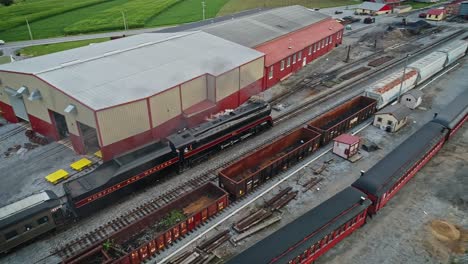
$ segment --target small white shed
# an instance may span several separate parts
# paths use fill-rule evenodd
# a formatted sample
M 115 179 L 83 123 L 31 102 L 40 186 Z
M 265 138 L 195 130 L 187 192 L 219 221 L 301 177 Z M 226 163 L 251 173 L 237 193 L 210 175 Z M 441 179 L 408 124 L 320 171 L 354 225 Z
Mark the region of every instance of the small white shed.
M 342 134 L 334 139 L 333 152 L 339 156 L 349 160 L 352 157 L 357 153 L 359 149 L 360 139 L 359 137 L 347 134 Z
M 401 104 L 411 109 L 416 109 L 422 102 L 422 100 L 423 92 L 417 89 L 413 89 L 403 95 L 401 99 Z

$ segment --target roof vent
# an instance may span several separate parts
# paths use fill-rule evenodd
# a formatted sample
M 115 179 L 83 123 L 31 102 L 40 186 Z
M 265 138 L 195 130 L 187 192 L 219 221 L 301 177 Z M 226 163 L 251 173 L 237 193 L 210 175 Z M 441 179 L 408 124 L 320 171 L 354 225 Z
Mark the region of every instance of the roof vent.
M 75 105 L 71 104 L 69 104 L 64 110 L 65 113 L 70 114 L 75 114 L 77 113 L 77 109 Z
M 42 96 L 39 90 L 37 90 L 37 89 L 33 91 L 28 98 L 29 101 L 37 101 L 42 100 Z
M 362 205 L 366 199 L 365 197 L 361 196 L 360 199 L 360 204 Z

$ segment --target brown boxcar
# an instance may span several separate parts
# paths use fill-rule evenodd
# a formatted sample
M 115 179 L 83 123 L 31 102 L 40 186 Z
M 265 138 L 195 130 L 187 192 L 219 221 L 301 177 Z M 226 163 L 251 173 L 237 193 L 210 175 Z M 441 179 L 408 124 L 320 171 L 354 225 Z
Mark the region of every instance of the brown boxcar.
M 134 249 L 122 257 L 120 252 L 109 252 L 105 254 L 98 248 L 87 250 L 87 252 L 91 252 L 95 249 L 96 254 L 89 254 L 83 261 L 103 258 L 112 263 L 133 264 L 140 263 L 168 246 L 192 230 L 228 206 L 228 194 L 222 189 L 212 183 L 208 183 L 182 196 L 176 200 L 145 217 L 139 221 L 133 223 L 114 234 L 107 240 L 126 248 L 132 247 Z M 167 220 L 173 211 L 177 211 L 184 214 L 184 219 L 175 219 Z M 153 237 L 148 242 L 147 237 Z
M 258 186 L 280 172 L 286 169 L 308 155 L 315 151 L 319 146 L 320 135 L 317 133 L 307 128 L 300 128 L 249 155 L 229 166 L 219 172 L 219 178 L 220 186 L 229 192 L 233 197 L 237 198 L 241 197 L 250 192 Z
M 363 121 L 370 117 L 376 110 L 377 100 L 363 96 L 359 96 L 319 116 L 308 123 L 308 127 L 321 135 L 321 143 L 322 145 L 326 144 L 339 135 L 361 123 Z

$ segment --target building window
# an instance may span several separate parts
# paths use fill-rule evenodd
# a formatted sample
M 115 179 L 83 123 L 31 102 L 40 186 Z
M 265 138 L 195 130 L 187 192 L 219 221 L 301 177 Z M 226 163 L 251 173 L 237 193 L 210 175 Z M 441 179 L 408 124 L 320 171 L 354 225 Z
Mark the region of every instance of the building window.
M 291 63 L 295 64 L 296 62 L 296 54 L 294 54 L 293 57 L 293 62 Z
M 48 222 L 49 221 L 48 216 L 45 216 L 37 220 L 37 223 L 40 225 Z
M 290 67 L 291 63 L 291 57 L 288 57 L 287 60 L 287 67 Z
M 12 239 L 18 235 L 18 234 L 16 230 L 13 230 L 9 232 L 4 235 L 6 240 L 8 240 Z
M 377 122 L 382 122 L 382 118 L 380 117 L 378 117 L 377 120 Z
M 285 67 L 285 60 L 283 60 L 285 59 L 281 60 L 281 65 L 280 70 L 283 71 Z
M 317 45 L 317 51 L 320 50 L 321 46 L 320 42 L 319 42 L 315 44 Z
M 394 123 L 390 120 L 388 120 L 387 123 L 388 125 L 392 125 Z
M 298 60 L 299 62 L 302 58 L 302 52 L 301 50 L 298 54 Z
M 24 230 L 25 232 L 30 230 L 34 228 L 33 227 L 31 224 L 28 224 L 24 225 Z
M 328 36 L 325 40 L 325 46 L 328 46 L 329 39 Z
M 406 98 L 406 101 L 410 102 L 412 100 L 410 98 Z
M 329 39 L 329 44 L 333 43 L 332 42 L 332 36 L 330 36 Z
M 308 55 L 311 55 L 312 53 L 312 46 L 310 46 L 308 51 Z
M 324 48 L 325 44 L 325 40 L 322 40 L 322 48 Z
M 274 67 L 272 66 L 270 66 L 269 75 L 269 79 L 272 79 L 273 77 L 273 73 Z

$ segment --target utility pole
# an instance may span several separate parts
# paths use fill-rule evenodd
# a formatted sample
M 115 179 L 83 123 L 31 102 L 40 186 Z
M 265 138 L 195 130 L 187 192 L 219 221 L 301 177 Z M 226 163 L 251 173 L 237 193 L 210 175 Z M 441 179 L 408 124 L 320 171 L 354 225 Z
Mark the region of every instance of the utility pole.
M 33 37 L 31 29 L 27 18 L 25 18 L 27 26 L 29 33 L 30 39 L 33 40 Z
M 205 19 L 205 8 L 206 6 L 205 1 L 202 1 L 202 17 L 204 21 Z
M 345 60 L 345 63 L 348 63 L 350 59 L 350 53 L 351 45 L 349 45 L 347 51 L 347 56 Z
M 401 82 L 398 95 L 397 99 L 397 103 L 400 103 L 400 99 L 403 85 L 405 78 L 405 74 L 407 66 L 409 55 L 410 54 L 406 54 L 405 63 L 402 76 L 401 81 Z
M 124 30 L 127 30 L 128 28 L 126 21 L 125 15 L 123 11 L 121 11 L 121 12 L 123 19 L 124 26 Z

